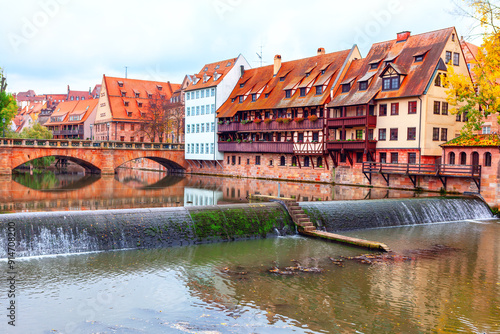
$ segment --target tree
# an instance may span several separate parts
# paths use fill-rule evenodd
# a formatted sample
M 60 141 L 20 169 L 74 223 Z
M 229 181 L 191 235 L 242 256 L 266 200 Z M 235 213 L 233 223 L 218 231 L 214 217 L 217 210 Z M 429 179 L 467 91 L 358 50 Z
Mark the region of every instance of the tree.
M 500 124 L 500 31 L 497 24 L 500 18 L 500 8 L 491 1 L 467 1 L 471 7 L 476 18 L 483 28 L 487 30 L 483 34 L 483 45 L 479 49 L 477 60 L 473 64 L 471 71 L 474 77 L 474 83 L 472 83 L 469 76 L 459 75 L 455 73 L 452 66 L 448 67 L 448 75 L 445 79 L 445 84 L 448 88 L 447 93 L 447 100 L 452 107 L 451 112 L 453 113 L 467 115 L 468 120 L 464 127 L 463 132 L 467 134 L 480 130 L 485 118 L 491 115 L 497 115 L 497 119 Z
M 21 132 L 20 137 L 26 139 L 52 139 L 53 137 L 52 132 L 46 127 L 38 123 L 36 123 L 30 128 L 26 128 Z
M 180 102 L 172 103 L 167 113 L 167 117 L 172 121 L 170 123 L 172 132 L 175 132 L 175 142 L 180 144 L 181 135 L 183 131 L 184 127 L 184 118 L 185 120 L 184 105 Z
M 149 139 L 150 142 L 154 142 L 157 138 L 161 143 L 165 133 L 171 129 L 171 120 L 168 116 L 169 102 L 163 95 L 155 94 L 149 101 L 149 103 L 144 112 L 141 112 L 140 118 L 141 124 L 140 128 L 136 133 L 140 135 L 146 135 Z
M 10 123 L 15 116 L 17 112 L 18 108 L 16 101 L 12 95 L 7 93 L 5 90 L 7 86 L 6 79 L 3 74 L 1 67 L 0 69 L 0 126 L 2 127 L 0 135 L 4 135 L 3 134 Z M 5 118 L 5 124 L 3 121 Z

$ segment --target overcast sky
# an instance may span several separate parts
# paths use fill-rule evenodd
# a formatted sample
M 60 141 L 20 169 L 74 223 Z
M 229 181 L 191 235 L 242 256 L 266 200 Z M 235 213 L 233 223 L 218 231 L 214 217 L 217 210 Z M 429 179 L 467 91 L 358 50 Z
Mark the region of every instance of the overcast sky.
M 324 47 L 328 53 L 350 48 L 356 43 L 365 57 L 372 43 L 394 39 L 397 32 L 408 30 L 415 34 L 455 26 L 459 35 L 476 44 L 482 43 L 473 22 L 453 14 L 454 8 L 453 0 L 421 0 L 417 1 L 397 0 L 353 0 L 349 1 L 329 0 L 288 1 L 262 0 L 120 0 L 0 0 L 3 15 L 0 21 L 0 64 L 7 77 L 9 93 L 34 89 L 36 93 L 65 93 L 68 85 L 74 90 L 86 90 L 101 82 L 103 75 L 124 77 L 127 65 L 129 78 L 164 81 L 180 83 L 185 75 L 199 72 L 204 64 L 235 57 L 242 53 L 253 68 L 261 65 L 257 53 L 262 51 L 264 65 L 272 63 L 275 54 L 281 54 L 283 62 L 315 55 L 318 47 Z

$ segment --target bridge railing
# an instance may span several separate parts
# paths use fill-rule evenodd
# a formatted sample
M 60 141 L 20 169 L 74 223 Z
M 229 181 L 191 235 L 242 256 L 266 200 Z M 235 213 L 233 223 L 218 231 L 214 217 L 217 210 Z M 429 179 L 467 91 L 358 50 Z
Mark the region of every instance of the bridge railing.
M 184 150 L 184 144 L 168 143 L 156 143 L 109 141 L 99 141 L 81 140 L 75 139 L 71 140 L 67 139 L 24 139 L 0 138 L 0 147 L 34 147 L 38 148 L 45 147 L 57 147 L 80 148 L 91 148 L 114 149 L 124 149 L 131 150 L 129 149 L 146 150 Z

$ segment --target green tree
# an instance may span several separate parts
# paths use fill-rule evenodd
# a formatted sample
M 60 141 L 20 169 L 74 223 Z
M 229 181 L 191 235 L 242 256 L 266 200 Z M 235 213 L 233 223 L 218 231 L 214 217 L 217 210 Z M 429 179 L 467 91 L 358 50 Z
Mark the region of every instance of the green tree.
M 17 113 L 18 107 L 16 101 L 13 96 L 5 91 L 7 85 L 6 80 L 3 74 L 3 71 L 0 67 L 0 124 L 1 130 L 0 135 L 4 136 L 3 135 L 8 126 Z M 5 122 L 2 121 L 5 120 Z

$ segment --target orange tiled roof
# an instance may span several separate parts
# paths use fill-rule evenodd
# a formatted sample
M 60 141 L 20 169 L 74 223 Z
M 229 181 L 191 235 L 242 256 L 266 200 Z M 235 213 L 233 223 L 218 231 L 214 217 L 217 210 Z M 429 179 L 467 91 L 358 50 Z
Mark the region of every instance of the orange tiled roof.
M 194 90 L 211 87 L 215 86 L 220 83 L 229 71 L 233 68 L 237 58 L 229 59 L 205 65 L 200 72 L 194 75 L 193 82 L 186 90 L 187 91 Z M 216 81 L 214 79 L 214 75 L 216 72 L 218 76 Z M 196 79 L 194 78 L 198 78 L 198 82 L 196 83 Z M 207 81 L 204 80 L 206 77 Z
M 445 70 L 444 63 L 441 58 L 444 48 L 452 33 L 457 33 L 453 27 L 432 32 L 411 36 L 404 42 L 393 40 L 374 44 L 370 50 L 366 58 L 353 61 L 344 78 L 355 78 L 351 86 L 351 90 L 347 93 L 342 93 L 341 86 L 335 91 L 333 100 L 327 106 L 332 107 L 367 104 L 373 99 L 382 99 L 417 96 L 423 95 L 438 65 Z M 404 76 L 400 89 L 392 91 L 382 91 L 382 79 L 379 75 L 386 70 L 388 65 Z M 365 78 L 372 70 L 376 73 L 369 83 L 367 91 L 359 91 L 358 79 Z M 413 58 L 417 55 L 425 55 L 423 61 L 416 63 Z M 369 64 L 379 63 L 378 69 L 370 70 Z M 385 61 L 393 61 L 386 65 Z
M 349 55 L 350 50 L 337 52 L 281 63 L 281 67 L 274 77 L 274 65 L 246 70 L 235 87 L 227 101 L 219 108 L 217 117 L 232 117 L 239 111 L 315 106 L 319 106 L 329 102 L 330 96 L 330 90 L 339 72 Z M 285 98 L 285 90 L 297 89 L 290 98 Z M 307 88 L 306 96 L 301 97 L 298 88 Z M 316 86 L 323 86 L 323 94 L 316 95 Z M 252 102 L 251 94 L 260 94 L 255 102 Z M 238 96 L 244 96 L 244 101 L 240 104 Z
M 453 139 L 447 143 L 440 145 L 443 147 L 483 147 L 500 146 L 500 139 L 498 134 L 486 134 L 482 135 L 462 136 Z
M 52 125 L 59 125 L 64 123 L 68 117 L 69 113 L 73 111 L 80 101 L 65 101 L 67 102 L 62 102 L 57 105 L 54 111 L 48 121 L 44 124 L 45 126 Z M 60 117 L 60 115 L 64 117 L 62 121 L 58 122 L 52 122 L 53 117 Z
M 104 79 L 113 120 L 126 120 L 132 122 L 139 121 L 142 112 L 146 112 L 149 101 L 149 94 L 156 95 L 164 95 L 167 101 L 170 99 L 175 89 L 179 89 L 180 85 L 167 82 L 148 81 L 135 79 L 108 77 L 104 76 Z M 135 97 L 135 92 L 139 92 L 139 97 Z M 125 92 L 126 96 L 122 97 L 122 92 Z M 124 104 L 128 101 L 128 107 Z

